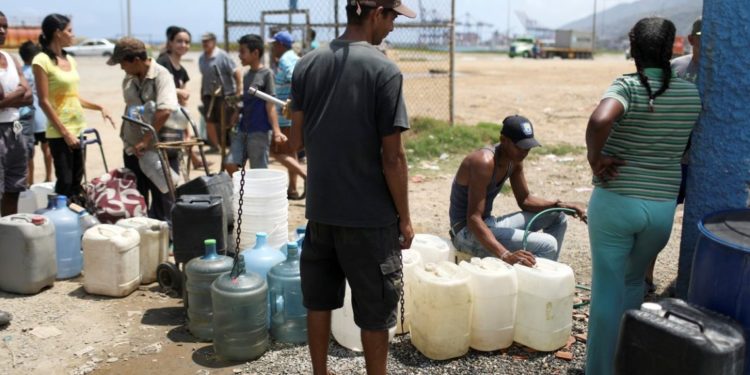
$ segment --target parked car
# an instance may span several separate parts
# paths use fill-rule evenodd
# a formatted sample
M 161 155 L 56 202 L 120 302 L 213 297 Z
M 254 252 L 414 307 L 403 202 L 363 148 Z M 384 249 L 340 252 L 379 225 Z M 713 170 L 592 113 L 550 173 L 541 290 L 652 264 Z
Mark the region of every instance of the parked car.
M 74 56 L 103 56 L 107 57 L 112 55 L 115 45 L 107 39 L 88 39 L 76 45 L 64 48 L 66 52 Z

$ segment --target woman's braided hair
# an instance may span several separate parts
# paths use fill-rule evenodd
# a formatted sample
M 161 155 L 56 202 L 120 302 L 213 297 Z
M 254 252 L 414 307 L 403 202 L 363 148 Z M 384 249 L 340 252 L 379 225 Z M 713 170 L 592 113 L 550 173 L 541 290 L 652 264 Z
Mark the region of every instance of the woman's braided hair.
M 631 53 L 635 61 L 639 79 L 648 92 L 649 98 L 649 110 L 654 112 L 654 99 L 662 94 L 668 89 L 672 73 L 670 61 L 672 53 L 676 30 L 674 24 L 667 19 L 656 17 L 640 19 L 629 33 L 631 48 Z M 649 82 L 648 78 L 644 73 L 644 69 L 648 67 L 653 67 L 662 69 L 663 73 L 661 87 L 654 93 Z

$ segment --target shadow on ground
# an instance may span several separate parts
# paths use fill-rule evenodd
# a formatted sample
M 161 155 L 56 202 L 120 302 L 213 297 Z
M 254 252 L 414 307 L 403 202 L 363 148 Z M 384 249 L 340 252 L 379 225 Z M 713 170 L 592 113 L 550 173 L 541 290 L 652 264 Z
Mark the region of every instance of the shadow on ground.
M 141 324 L 156 326 L 180 326 L 186 323 L 185 316 L 185 309 L 180 306 L 173 306 L 171 307 L 153 308 L 145 311 L 141 320 Z
M 201 366 L 214 369 L 224 368 L 229 367 L 241 365 L 245 363 L 245 361 L 229 361 L 223 360 L 217 356 L 214 350 L 213 345 L 208 345 L 198 349 L 193 352 L 192 358 L 193 362 Z

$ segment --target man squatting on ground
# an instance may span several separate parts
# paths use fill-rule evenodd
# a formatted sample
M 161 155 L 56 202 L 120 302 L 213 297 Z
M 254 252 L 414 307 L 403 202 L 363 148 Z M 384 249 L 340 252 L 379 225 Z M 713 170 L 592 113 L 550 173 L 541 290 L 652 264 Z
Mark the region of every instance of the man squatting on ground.
M 533 127 L 529 120 L 520 116 L 511 116 L 504 119 L 499 143 L 493 147 L 482 148 L 468 155 L 462 162 L 452 184 L 449 213 L 451 228 L 450 232 L 453 244 L 459 250 L 479 257 L 494 256 L 510 264 L 521 263 L 529 266 L 535 264 L 535 256 L 557 261 L 567 226 L 565 213 L 550 213 L 537 219 L 529 230 L 533 232 L 540 231 L 544 233 L 531 233 L 528 237 L 527 251 L 521 250 L 525 228 L 529 220 L 537 213 L 550 208 L 567 208 L 575 210 L 577 217 L 586 222 L 585 208 L 579 204 L 547 200 L 530 194 L 524 173 L 523 162 L 532 147 L 541 146 L 534 136 Z M 491 215 L 493 202 L 509 179 L 517 204 L 522 211 L 503 216 L 495 217 Z
M 307 182 L 306 215 L 308 222 L 301 262 L 301 272 L 304 304 L 308 311 L 308 340 L 314 374 L 327 374 L 327 359 L 331 322 L 331 311 L 343 305 L 346 278 L 351 286 L 355 322 L 360 328 L 368 374 L 385 374 L 388 349 L 388 328 L 396 325 L 396 308 L 400 293 L 401 249 L 409 248 L 414 235 L 408 209 L 408 170 L 400 133 L 410 127 L 402 92 L 403 76 L 395 64 L 374 48 L 393 30 L 395 20 L 400 14 L 414 19 L 416 14 L 396 0 L 347 0 L 347 28 L 341 37 L 303 57 L 295 67 L 292 85 L 292 146 L 298 151 L 302 138 L 307 153 L 309 177 Z

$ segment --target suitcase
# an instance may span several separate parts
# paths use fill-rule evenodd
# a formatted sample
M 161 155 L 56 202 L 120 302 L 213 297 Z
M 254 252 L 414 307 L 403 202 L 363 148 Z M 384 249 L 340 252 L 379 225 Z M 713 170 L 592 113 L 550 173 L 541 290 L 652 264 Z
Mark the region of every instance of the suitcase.
M 645 304 L 641 310 L 628 310 L 622 318 L 615 362 L 615 374 L 642 374 L 719 375 L 742 374 L 744 367 L 745 342 L 742 329 L 738 324 L 729 318 L 701 307 L 689 305 L 684 301 L 676 299 L 665 299 L 655 304 Z M 648 305 L 654 311 L 644 311 Z

